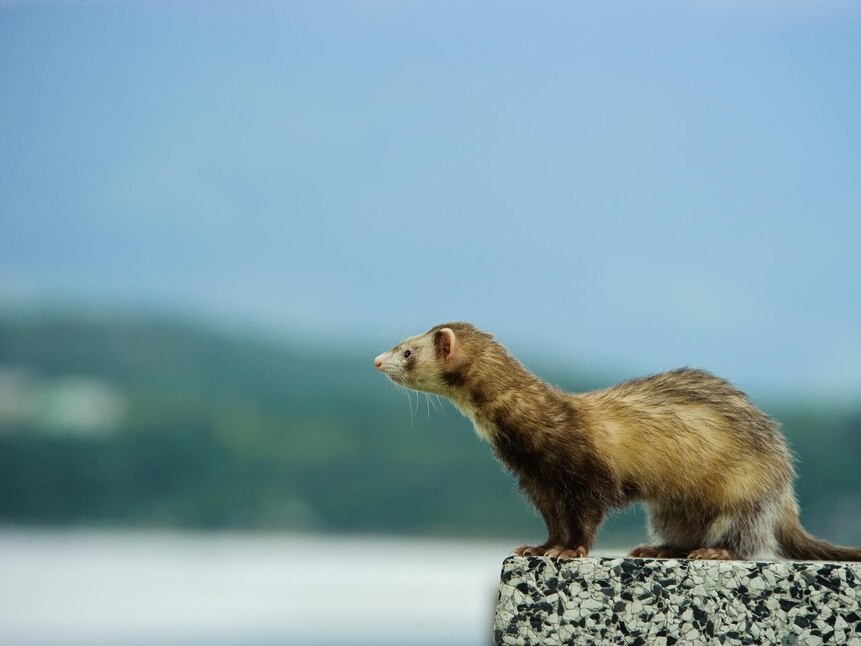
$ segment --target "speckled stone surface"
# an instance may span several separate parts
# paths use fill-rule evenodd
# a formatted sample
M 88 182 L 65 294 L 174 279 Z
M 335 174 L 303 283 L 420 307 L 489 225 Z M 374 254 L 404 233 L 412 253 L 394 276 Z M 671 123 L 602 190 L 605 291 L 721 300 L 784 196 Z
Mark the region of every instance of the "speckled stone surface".
M 702 561 L 616 558 L 589 558 L 566 561 L 532 557 L 510 557 L 503 563 L 494 630 L 495 643 L 523 645 L 594 644 L 670 645 L 675 644 L 772 644 L 791 645 L 842 644 L 861 646 L 861 563 L 799 562 Z

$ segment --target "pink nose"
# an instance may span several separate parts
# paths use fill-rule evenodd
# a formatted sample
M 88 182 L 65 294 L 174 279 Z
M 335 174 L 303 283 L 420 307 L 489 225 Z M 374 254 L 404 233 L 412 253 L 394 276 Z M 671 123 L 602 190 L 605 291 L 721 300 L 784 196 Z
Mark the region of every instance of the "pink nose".
M 381 368 L 382 364 L 382 360 L 378 358 L 374 360 L 374 364 L 377 369 Z

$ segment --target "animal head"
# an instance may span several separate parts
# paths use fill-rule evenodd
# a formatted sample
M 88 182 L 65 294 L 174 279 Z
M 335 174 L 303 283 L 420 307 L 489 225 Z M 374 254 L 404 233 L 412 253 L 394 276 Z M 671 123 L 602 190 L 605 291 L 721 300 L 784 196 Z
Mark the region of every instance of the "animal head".
M 492 340 L 491 336 L 464 322 L 439 324 L 423 334 L 410 337 L 374 358 L 374 365 L 394 382 L 409 389 L 439 394 L 448 395 L 452 389 L 463 384 L 464 376 L 471 363 L 479 354 L 483 345 Z

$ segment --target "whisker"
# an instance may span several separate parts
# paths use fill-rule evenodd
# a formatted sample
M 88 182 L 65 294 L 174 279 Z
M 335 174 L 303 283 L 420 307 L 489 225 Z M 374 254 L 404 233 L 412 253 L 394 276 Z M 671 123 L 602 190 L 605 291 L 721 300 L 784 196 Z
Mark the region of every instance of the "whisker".
M 405 388 L 404 387 L 404 392 L 405 392 L 408 399 L 408 404 L 410 412 L 410 417 L 411 427 L 410 425 L 411 431 L 413 428 L 413 414 L 412 401 L 410 395 L 410 390 Z
M 426 393 L 426 398 L 428 399 L 430 406 L 435 410 L 433 411 L 438 412 L 437 406 L 434 400 Z

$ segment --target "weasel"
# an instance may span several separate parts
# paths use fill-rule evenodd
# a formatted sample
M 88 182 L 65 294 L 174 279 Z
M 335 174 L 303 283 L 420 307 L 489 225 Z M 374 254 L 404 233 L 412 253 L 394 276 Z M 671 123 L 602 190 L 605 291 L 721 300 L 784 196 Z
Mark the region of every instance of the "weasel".
M 374 359 L 374 366 L 402 387 L 446 396 L 472 422 L 478 435 L 489 443 L 498 459 L 510 470 L 547 525 L 548 539 L 540 545 L 516 547 L 514 554 L 568 559 L 587 556 L 606 512 L 638 500 L 644 503 L 656 545 L 641 545 L 629 553 L 634 557 L 707 559 L 749 559 L 766 549 L 791 559 L 861 561 L 861 548 L 840 547 L 812 537 L 800 526 L 792 484 L 794 477 L 792 458 L 778 425 L 727 381 L 700 370 L 685 368 L 624 382 L 605 390 L 570 394 L 541 381 L 505 350 L 492 336 L 465 322 L 440 324 L 421 335 L 410 337 Z

